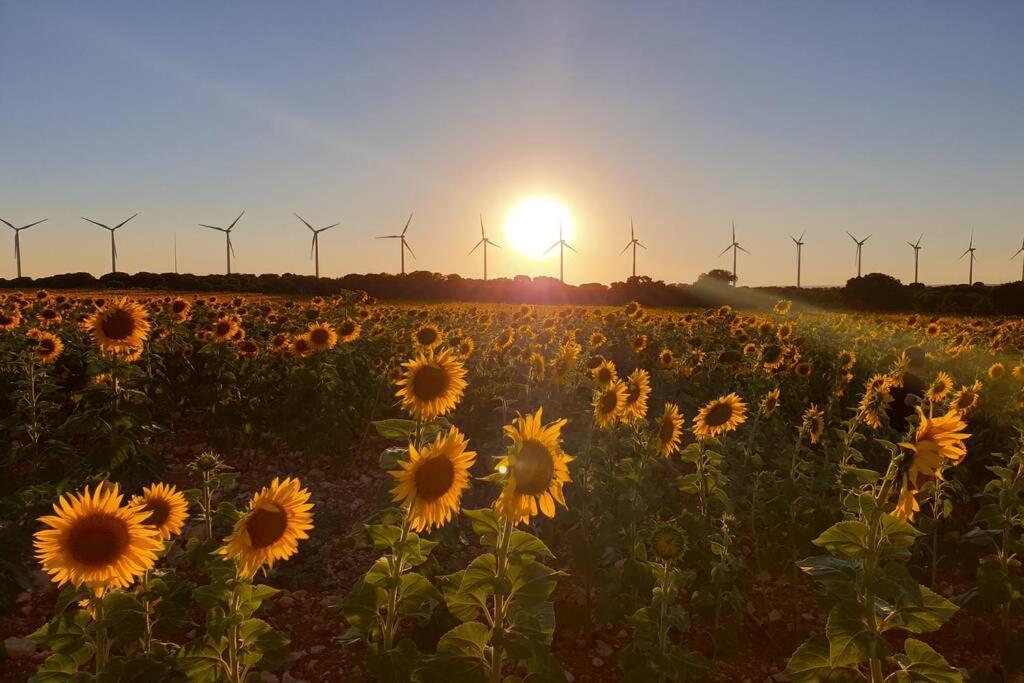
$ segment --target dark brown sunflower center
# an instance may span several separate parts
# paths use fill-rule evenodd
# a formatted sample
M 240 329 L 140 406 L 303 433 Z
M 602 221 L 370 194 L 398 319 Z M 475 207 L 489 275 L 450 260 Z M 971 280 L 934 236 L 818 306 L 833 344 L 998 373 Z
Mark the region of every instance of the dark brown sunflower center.
M 611 371 L 607 368 L 601 368 L 597 374 L 597 378 L 598 382 L 603 383 L 610 383 L 612 379 Z
M 14 319 L 6 314 L 0 313 L 0 326 L 13 324 Z
M 287 514 L 276 505 L 270 504 L 269 508 L 260 508 L 251 513 L 246 523 L 246 529 L 253 547 L 258 549 L 267 547 L 273 544 L 283 536 L 287 526 Z
M 136 326 L 136 322 L 134 316 L 127 310 L 117 309 L 102 317 L 100 326 L 105 336 L 112 340 L 122 340 L 128 338 L 134 333 Z
M 350 321 L 346 321 L 340 326 L 340 330 L 343 336 L 347 336 L 353 334 L 355 330 L 355 324 Z
M 95 515 L 78 520 L 69 530 L 67 541 L 68 552 L 75 561 L 88 566 L 104 566 L 114 563 L 128 549 L 130 541 L 127 527 L 123 520 L 106 515 Z
M 413 394 L 420 400 L 432 400 L 441 397 L 446 393 L 449 383 L 448 373 L 442 368 L 432 365 L 426 365 L 418 370 L 413 377 Z
M 673 421 L 667 418 L 662 420 L 659 430 L 659 439 L 661 443 L 666 444 L 672 441 L 675 433 L 675 426 Z
M 144 522 L 159 529 L 166 523 L 170 515 L 171 509 L 167 501 L 162 499 L 148 499 L 145 504 L 143 509 L 151 514 Z
M 436 331 L 430 328 L 424 328 L 417 331 L 416 336 L 417 342 L 422 345 L 431 345 L 437 340 L 438 334 Z
M 449 458 L 442 456 L 437 456 L 429 459 L 418 467 L 415 472 L 414 479 L 417 498 L 426 502 L 432 502 L 440 498 L 450 490 L 455 478 L 455 467 Z
M 633 383 L 629 383 L 627 391 L 627 399 L 626 401 L 628 405 L 632 405 L 640 399 L 641 395 L 641 388 L 639 384 Z
M 731 405 L 723 402 L 714 405 L 707 413 L 704 420 L 707 425 L 713 427 L 717 427 L 727 424 L 732 417 L 733 413 Z
M 613 391 L 607 391 L 602 394 L 599 404 L 602 414 L 613 414 L 618 406 L 618 395 Z
M 554 474 L 554 460 L 551 452 L 540 442 L 533 440 L 525 440 L 515 460 L 514 471 L 517 493 L 524 495 L 539 495 L 547 491 L 552 481 Z
M 221 321 L 217 323 L 215 327 L 215 333 L 219 336 L 223 337 L 228 335 L 231 330 L 231 326 L 230 323 Z
M 324 345 L 328 343 L 330 336 L 328 331 L 324 328 L 316 328 L 310 333 L 310 338 L 314 345 Z
M 179 314 L 185 311 L 187 304 L 183 301 L 175 301 L 172 305 L 172 311 Z
M 56 347 L 55 343 L 52 339 L 44 338 L 39 340 L 40 352 L 44 355 L 48 355 L 54 352 Z

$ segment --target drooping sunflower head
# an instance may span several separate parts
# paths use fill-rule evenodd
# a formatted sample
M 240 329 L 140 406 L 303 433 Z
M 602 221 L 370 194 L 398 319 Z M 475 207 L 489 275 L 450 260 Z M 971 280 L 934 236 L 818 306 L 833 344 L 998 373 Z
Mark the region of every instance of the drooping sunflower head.
M 856 362 L 856 356 L 851 352 L 843 349 L 838 356 L 838 363 L 840 368 L 844 370 L 850 370 Z
M 157 483 L 143 489 L 143 494 L 135 498 L 132 502 L 150 514 L 144 523 L 157 529 L 160 538 L 166 540 L 180 533 L 188 516 L 188 505 L 183 492 L 179 491 L 172 485 Z
M 445 349 L 436 354 L 431 351 L 403 364 L 405 370 L 402 377 L 396 384 L 399 388 L 396 395 L 401 401 L 404 408 L 417 418 L 428 421 L 453 410 L 461 398 L 467 384 L 465 377 L 467 373 L 461 362 L 456 359 L 450 350 Z
M 104 351 L 119 353 L 129 352 L 141 347 L 148 336 L 151 328 L 146 308 L 138 302 L 122 298 L 108 304 L 90 316 L 86 324 L 97 346 Z
M 617 379 L 615 382 L 597 390 L 594 396 L 593 405 L 595 422 L 599 428 L 607 428 L 615 424 L 624 411 L 627 399 L 627 388 L 625 383 Z
M 635 353 L 639 353 L 645 350 L 648 342 L 648 338 L 646 334 L 640 334 L 632 337 L 630 344 Z
M 951 402 L 951 407 L 961 413 L 965 415 L 978 404 L 980 397 L 980 391 L 982 387 L 982 383 L 976 379 L 972 386 L 962 386 L 960 390 L 956 392 Z
M 542 424 L 542 409 L 538 409 L 535 413 L 517 417 L 511 425 L 504 426 L 505 433 L 513 442 L 507 455 L 498 462 L 497 470 L 506 476 L 504 489 L 495 504 L 496 509 L 516 523 L 521 521 L 528 522 L 531 517 L 541 513 L 549 517 L 555 516 L 555 502 L 565 506 L 563 487 L 570 480 L 568 464 L 573 458 L 564 453 L 561 446 L 561 431 L 567 420 L 561 419 L 546 425 Z
M 995 362 L 987 370 L 988 377 L 993 380 L 998 380 L 1005 376 L 1006 372 L 1006 369 L 1004 364 L 1000 362 Z
M 438 327 L 432 324 L 425 324 L 415 330 L 412 336 L 413 340 L 418 348 L 425 351 L 435 348 L 442 342 L 443 338 Z
M 317 322 L 309 325 L 306 335 L 309 341 L 311 349 L 314 353 L 318 353 L 332 349 L 336 346 L 338 339 L 338 335 L 333 326 L 326 322 Z
M 181 298 L 175 298 L 169 306 L 169 311 L 172 318 L 177 321 L 183 321 L 187 319 L 191 310 L 191 304 L 187 301 Z
M 824 413 L 816 404 L 812 404 L 803 414 L 801 429 L 809 437 L 811 444 L 817 444 L 824 431 L 825 425 Z
M 308 502 L 310 495 L 296 478 L 279 479 L 275 477 L 270 486 L 265 487 L 250 500 L 249 509 L 236 524 L 232 532 L 217 553 L 236 561 L 241 575 L 251 577 L 263 566 L 272 567 L 276 561 L 287 559 L 297 552 L 299 541 L 308 538 L 308 531 L 312 529 L 312 504 Z
M 762 399 L 760 406 L 762 414 L 766 416 L 773 414 L 779 405 L 780 399 L 780 388 L 772 388 Z
M 470 470 L 475 461 L 476 452 L 466 450 L 468 443 L 464 436 L 454 427 L 444 434 L 438 434 L 434 442 L 418 449 L 410 442 L 408 460 L 399 462 L 401 469 L 389 472 L 398 481 L 392 491 L 394 501 L 410 507 L 412 528 L 418 531 L 431 529 L 446 524 L 459 509 L 462 494 L 470 485 Z
M 92 490 L 87 486 L 83 492 L 63 495 L 53 507 L 55 514 L 39 518 L 46 528 L 35 533 L 36 556 L 44 570 L 59 585 L 71 584 L 76 587 L 86 584 L 97 596 L 110 588 L 126 588 L 139 576 L 153 566 L 157 553 L 162 547 L 158 531 L 145 523 L 149 513 L 134 505 L 121 505 L 123 498 L 117 485 L 101 485 Z
M 544 356 L 538 352 L 532 352 L 528 360 L 528 364 L 532 378 L 536 381 L 541 381 L 545 378 L 546 372 L 547 362 Z
M 701 408 L 694 420 L 693 432 L 697 437 L 712 437 L 735 430 L 741 424 L 746 420 L 746 405 L 736 393 L 731 393 L 725 396 L 710 401 Z
M 659 456 L 668 457 L 679 449 L 684 421 L 679 407 L 672 403 L 666 403 L 662 415 L 658 421 L 657 443 Z
M 674 525 L 661 523 L 651 533 L 650 546 L 656 556 L 663 561 L 677 560 L 687 549 L 687 539 L 685 533 Z

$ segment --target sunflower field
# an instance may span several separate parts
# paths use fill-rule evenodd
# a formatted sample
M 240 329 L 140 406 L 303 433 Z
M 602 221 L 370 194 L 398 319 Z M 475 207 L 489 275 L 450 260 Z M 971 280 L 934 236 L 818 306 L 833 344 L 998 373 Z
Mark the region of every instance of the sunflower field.
M 0 627 L 1 680 L 257 682 L 376 681 L 1010 681 L 1024 672 L 1024 544 L 1024 321 L 1016 319 L 925 318 L 815 312 L 780 301 L 769 311 L 704 310 L 385 303 L 356 292 L 327 299 L 228 295 L 74 294 L 41 291 L 0 293 Z

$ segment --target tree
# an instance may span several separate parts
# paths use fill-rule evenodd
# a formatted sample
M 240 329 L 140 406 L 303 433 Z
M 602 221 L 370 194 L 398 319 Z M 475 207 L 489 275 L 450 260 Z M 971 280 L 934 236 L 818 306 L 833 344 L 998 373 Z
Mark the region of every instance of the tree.
M 696 284 L 709 283 L 719 283 L 732 284 L 736 279 L 734 275 L 729 271 L 722 269 L 714 269 L 699 275 Z

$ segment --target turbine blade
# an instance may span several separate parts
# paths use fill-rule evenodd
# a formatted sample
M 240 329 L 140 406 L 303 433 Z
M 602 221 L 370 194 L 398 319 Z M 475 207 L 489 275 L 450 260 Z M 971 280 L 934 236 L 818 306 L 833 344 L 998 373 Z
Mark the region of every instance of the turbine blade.
M 738 249 L 746 253 L 750 254 L 750 252 L 741 246 L 740 245 L 736 245 Z
M 636 244 L 642 248 L 645 249 L 647 249 L 645 245 L 644 245 L 639 241 L 637 241 Z
M 1012 260 L 1018 255 L 1024 252 L 1024 246 L 1022 246 L 1022 248 L 1017 250 L 1019 251 L 1014 253 L 1010 260 Z
M 799 240 L 802 244 L 803 240 L 803 239 L 806 233 L 806 231 L 803 231 L 800 236 Z
M 314 232 L 311 243 L 310 257 L 308 258 L 312 259 L 313 257 L 314 250 L 316 246 L 317 240 L 318 235 Z
M 500 249 L 501 248 L 503 248 L 500 245 L 489 240 L 487 240 L 487 243 L 490 245 Z
M 484 225 L 483 223 L 482 214 L 480 214 L 480 221 L 481 237 L 485 239 Z
M 732 240 L 734 244 L 736 240 L 735 227 L 735 223 L 733 219 L 732 224 Z
M 563 242 L 559 241 L 555 243 L 544 252 L 545 255 Z
M 384 239 L 399 238 L 402 236 L 400 235 L 387 235 L 385 236 L 378 236 L 377 239 Z
M 18 230 L 15 226 L 6 220 L 0 217 L 0 221 L 12 229 L 16 231 Z
M 98 222 L 89 218 L 83 217 L 82 218 L 82 219 L 87 221 L 102 228 L 110 230 L 110 227 L 104 224 Z
M 845 232 L 847 233 L 854 242 L 858 242 L 856 238 L 848 231 Z
M 723 255 L 733 248 L 734 244 L 731 244 L 723 250 L 719 255 L 719 258 L 722 254 Z
M 209 225 L 203 224 L 197 224 L 201 227 L 212 229 L 223 232 L 225 232 L 224 228 L 223 228 L 216 226 Z
M 633 221 L 633 219 L 631 216 L 631 240 L 635 240 L 635 233 Z
M 485 242 L 485 240 L 481 239 L 466 256 L 470 255 L 476 251 L 479 246 Z
M 315 232 L 315 230 L 312 225 L 296 213 L 294 213 L 295 216 L 304 224 L 305 224 L 308 229 L 314 232 Z
M 579 253 L 578 251 L 569 244 L 567 243 L 566 242 L 564 246 L 569 249 L 575 253 Z
M 409 252 L 413 257 L 415 259 L 416 257 L 413 251 L 406 241 L 403 238 L 402 243 L 404 247 L 404 248 L 408 250 Z
M 232 256 L 235 256 L 235 251 L 233 247 L 233 244 L 231 240 L 229 231 L 225 231 L 227 235 L 227 241 L 228 247 Z
M 136 213 L 127 219 L 123 221 L 114 227 L 113 230 L 116 230 L 123 226 L 133 219 L 138 215 L 140 214 Z
M 404 236 L 409 227 L 410 224 L 413 217 L 413 213 L 410 213 L 410 215 L 407 221 L 401 234 Z
M 318 233 L 323 232 L 338 226 L 341 224 L 339 223 L 341 222 L 326 226 L 314 231 L 314 232 Z
M 626 244 L 624 248 L 620 251 L 620 255 L 624 253 L 628 250 L 630 246 L 632 246 L 634 242 L 632 240 Z
M 865 243 L 870 239 L 872 235 L 870 233 L 861 243 L 861 244 Z
M 245 211 L 243 210 L 235 220 L 228 226 L 227 230 L 229 231 L 234 228 L 243 215 L 244 215 Z
M 970 252 L 970 249 L 964 251 L 959 258 L 959 260 L 960 260 Z
M 21 227 L 19 230 L 24 230 L 35 226 L 48 220 L 44 218 L 44 219 L 37 221 Z

